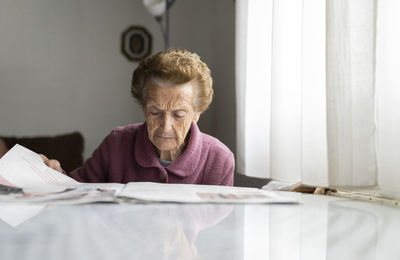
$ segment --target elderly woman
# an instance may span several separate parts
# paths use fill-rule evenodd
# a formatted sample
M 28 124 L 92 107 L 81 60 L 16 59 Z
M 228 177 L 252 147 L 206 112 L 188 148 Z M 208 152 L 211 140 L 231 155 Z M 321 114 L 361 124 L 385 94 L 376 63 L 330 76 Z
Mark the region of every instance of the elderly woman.
M 212 80 L 209 68 L 196 54 L 183 50 L 172 49 L 155 54 L 141 61 L 133 74 L 131 90 L 133 96 L 141 105 L 146 119 L 145 123 L 141 123 L 115 128 L 105 139 L 83 166 L 67 174 L 78 181 L 85 182 L 107 182 L 122 183 L 143 181 L 173 183 L 223 185 L 233 185 L 234 165 L 234 158 L 232 153 L 226 146 L 216 139 L 201 132 L 196 124 L 200 116 L 209 106 L 213 97 Z M 55 160 L 49 160 L 43 155 L 45 163 L 58 171 L 62 172 L 59 162 Z

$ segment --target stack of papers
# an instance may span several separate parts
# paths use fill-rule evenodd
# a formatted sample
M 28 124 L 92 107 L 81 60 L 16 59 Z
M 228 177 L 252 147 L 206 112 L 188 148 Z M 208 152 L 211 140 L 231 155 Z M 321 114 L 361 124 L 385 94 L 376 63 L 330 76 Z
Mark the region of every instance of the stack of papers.
M 163 202 L 186 203 L 298 203 L 292 198 L 288 198 L 280 196 L 273 192 L 254 188 L 247 188 L 207 185 L 181 184 L 165 184 L 145 182 L 134 182 L 126 184 L 112 183 L 80 183 L 65 175 L 46 166 L 40 156 L 32 151 L 17 144 L 6 154 L 0 160 L 0 184 L 13 188 L 20 188 L 23 190 L 0 195 L 0 202 L 21 202 L 63 204 L 70 203 L 113 202 L 129 201 L 132 202 Z

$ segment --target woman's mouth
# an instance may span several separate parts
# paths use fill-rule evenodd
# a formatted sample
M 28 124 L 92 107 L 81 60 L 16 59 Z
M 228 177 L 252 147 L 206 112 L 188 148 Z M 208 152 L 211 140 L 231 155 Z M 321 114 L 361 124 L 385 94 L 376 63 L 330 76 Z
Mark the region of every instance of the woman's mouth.
M 157 135 L 158 138 L 165 139 L 174 139 L 174 137 L 166 136 Z

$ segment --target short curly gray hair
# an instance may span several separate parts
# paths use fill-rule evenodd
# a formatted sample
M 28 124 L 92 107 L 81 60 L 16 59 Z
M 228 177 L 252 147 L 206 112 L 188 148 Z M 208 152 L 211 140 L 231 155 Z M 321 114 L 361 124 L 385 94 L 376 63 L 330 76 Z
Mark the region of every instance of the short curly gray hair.
M 208 109 L 213 97 L 212 79 L 210 70 L 197 54 L 188 51 L 183 49 L 168 49 L 168 50 L 160 52 L 143 59 L 133 73 L 131 89 L 132 96 L 143 106 L 144 106 L 146 102 L 145 98 L 146 92 L 146 83 L 150 80 L 159 80 L 174 84 L 182 84 L 194 81 L 198 87 L 197 106 L 197 111 L 201 113 Z

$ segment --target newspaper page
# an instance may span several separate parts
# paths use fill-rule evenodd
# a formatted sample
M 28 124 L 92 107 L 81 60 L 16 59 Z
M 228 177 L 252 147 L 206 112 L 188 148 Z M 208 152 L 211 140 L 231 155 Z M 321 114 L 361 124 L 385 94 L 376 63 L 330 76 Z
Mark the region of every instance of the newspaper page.
M 121 198 L 130 198 L 142 201 L 155 202 L 195 203 L 298 203 L 297 199 L 283 197 L 273 192 L 254 188 L 232 187 L 228 186 L 206 185 L 184 184 L 166 184 L 147 182 L 131 182 L 126 185 L 118 195 Z
M 0 201 L 39 202 L 44 202 L 73 203 L 85 203 L 101 201 L 114 201 L 116 194 L 122 190 L 125 184 L 113 183 L 81 183 L 76 181 L 68 176 L 57 171 L 45 165 L 41 157 L 34 152 L 22 146 L 17 144 L 0 159 L 0 184 L 5 185 L 9 187 L 22 188 L 23 192 L 11 192 L 6 195 L 0 196 Z
M 45 165 L 41 157 L 36 153 L 20 145 L 17 144 L 0 159 L 0 183 L 5 185 L 23 188 L 27 191 L 38 192 L 58 192 L 66 189 L 66 187 L 79 183 L 73 179 Z

